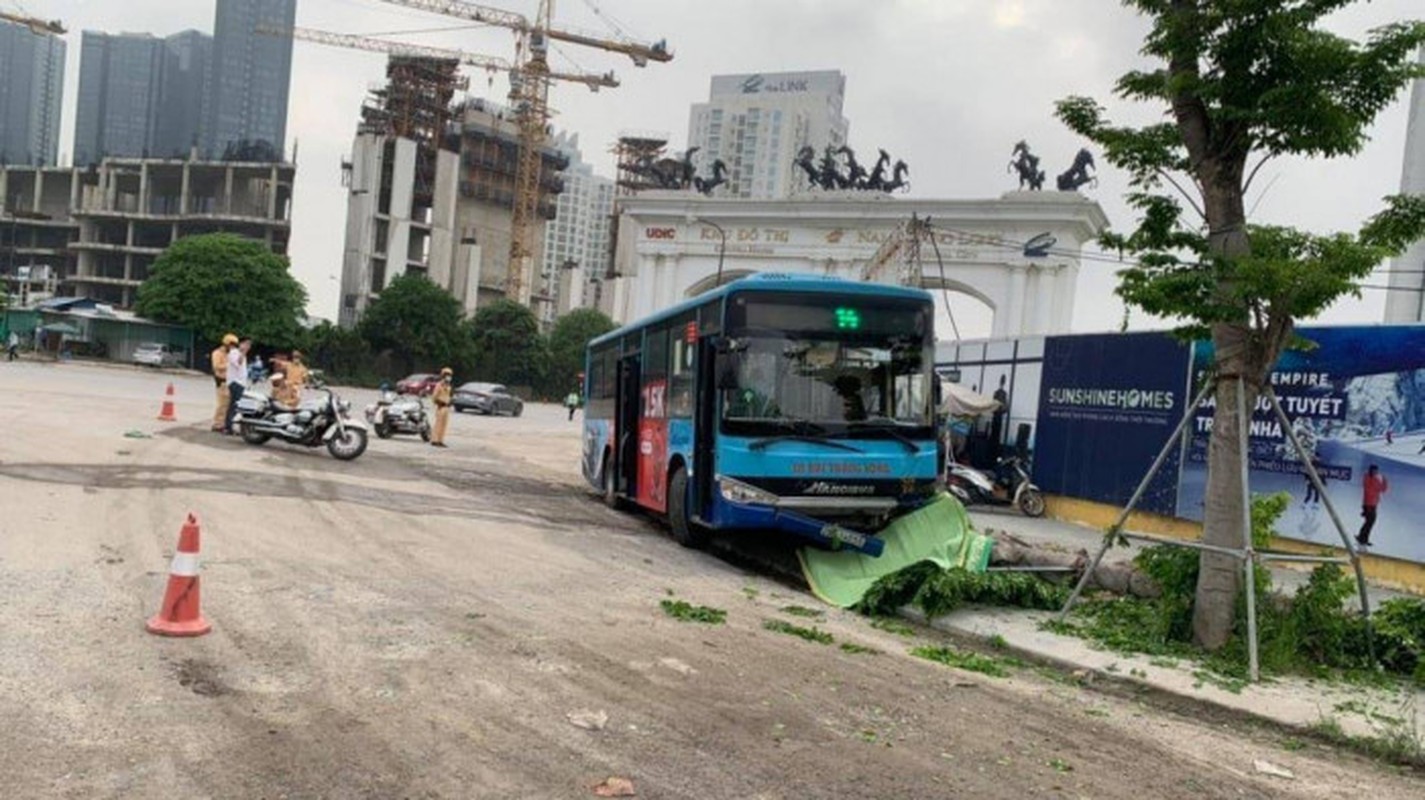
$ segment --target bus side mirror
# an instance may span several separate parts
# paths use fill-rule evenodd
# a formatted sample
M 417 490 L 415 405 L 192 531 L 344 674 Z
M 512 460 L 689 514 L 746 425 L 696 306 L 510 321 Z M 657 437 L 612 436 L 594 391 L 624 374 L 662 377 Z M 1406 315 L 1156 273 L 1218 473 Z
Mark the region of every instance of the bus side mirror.
M 943 383 L 937 378 L 933 383 L 933 399 L 934 409 L 938 412 L 943 405 L 944 400 L 943 395 Z

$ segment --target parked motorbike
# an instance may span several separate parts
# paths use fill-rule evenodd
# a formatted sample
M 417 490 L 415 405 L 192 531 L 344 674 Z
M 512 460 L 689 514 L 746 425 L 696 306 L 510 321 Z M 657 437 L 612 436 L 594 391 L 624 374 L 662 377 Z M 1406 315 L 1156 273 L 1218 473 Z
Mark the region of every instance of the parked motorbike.
M 385 392 L 380 397 L 377 402 L 366 407 L 365 416 L 378 437 L 386 439 L 398 434 L 419 435 L 424 441 L 429 442 L 431 437 L 431 422 L 423 401 L 417 396 L 403 396 Z
M 353 460 L 365 451 L 368 441 L 367 427 L 364 423 L 349 418 L 350 402 L 341 400 L 331 389 L 321 387 L 326 396 L 322 399 L 304 402 L 296 409 L 282 408 L 261 393 L 245 394 L 239 402 L 236 424 L 244 441 L 253 445 L 262 445 L 272 438 L 309 447 L 325 446 L 333 457 L 339 460 Z
M 1045 501 L 1039 488 L 1033 484 L 1022 460 L 1015 456 L 999 459 L 1001 471 L 997 477 L 964 464 L 952 463 L 948 465 L 946 477 L 946 489 L 966 506 L 976 505 L 1013 506 L 1027 516 L 1040 518 L 1045 512 Z

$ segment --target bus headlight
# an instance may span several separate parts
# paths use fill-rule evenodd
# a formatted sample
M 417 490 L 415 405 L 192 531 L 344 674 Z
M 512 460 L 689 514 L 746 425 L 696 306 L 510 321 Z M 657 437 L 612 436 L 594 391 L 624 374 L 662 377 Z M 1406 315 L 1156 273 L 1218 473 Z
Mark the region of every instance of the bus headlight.
M 717 481 L 719 491 L 723 498 L 730 502 L 742 504 L 755 504 L 774 505 L 779 499 L 777 495 L 740 481 L 723 476 L 718 476 Z

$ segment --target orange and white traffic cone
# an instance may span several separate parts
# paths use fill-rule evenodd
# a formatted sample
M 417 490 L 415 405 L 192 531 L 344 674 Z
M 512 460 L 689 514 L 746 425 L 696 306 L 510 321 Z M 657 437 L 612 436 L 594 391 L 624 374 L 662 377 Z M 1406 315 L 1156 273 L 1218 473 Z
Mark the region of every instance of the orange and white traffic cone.
M 172 422 L 177 420 L 175 404 L 174 398 L 175 392 L 173 384 L 170 382 L 167 386 L 164 399 L 158 419 L 160 421 Z
M 159 612 L 145 624 L 150 633 L 164 636 L 187 637 L 204 635 L 211 630 L 211 625 L 202 615 L 200 607 L 199 574 L 199 549 L 200 527 L 196 516 L 190 512 L 181 531 L 177 550 L 172 561 L 167 589 Z

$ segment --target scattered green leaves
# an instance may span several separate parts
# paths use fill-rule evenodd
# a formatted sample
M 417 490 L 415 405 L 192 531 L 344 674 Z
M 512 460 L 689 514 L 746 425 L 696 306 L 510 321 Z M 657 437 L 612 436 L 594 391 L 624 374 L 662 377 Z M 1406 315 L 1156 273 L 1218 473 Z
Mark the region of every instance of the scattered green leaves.
M 1073 771 L 1073 767 L 1067 762 L 1060 758 L 1051 758 L 1047 763 L 1047 765 L 1054 769 L 1056 772 L 1065 773 Z
M 819 619 L 825 615 L 823 611 L 798 605 L 790 605 L 780 608 L 782 612 L 798 617 Z
M 911 638 L 916 635 L 916 631 L 911 626 L 896 618 L 889 616 L 881 616 L 873 619 L 870 624 L 874 628 L 888 632 L 902 637 Z
M 683 622 L 696 622 L 710 624 L 724 624 L 726 617 L 726 611 L 721 609 L 698 605 L 694 605 L 682 600 L 664 600 L 659 603 L 666 615 Z
M 852 654 L 858 654 L 875 655 L 880 654 L 881 651 L 875 648 L 848 642 L 841 642 L 840 649 L 845 652 Z
M 765 620 L 763 625 L 765 629 L 798 637 L 810 641 L 825 645 L 833 644 L 834 638 L 831 634 L 814 627 L 808 628 L 799 626 L 780 620 Z
M 911 651 L 912 655 L 956 668 L 988 675 L 992 677 L 1007 677 L 1010 673 L 1007 667 L 1008 660 L 955 649 L 947 646 L 929 647 L 931 646 L 916 647 Z

